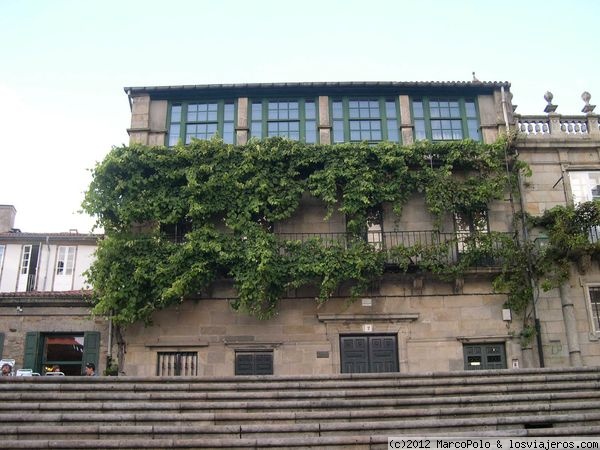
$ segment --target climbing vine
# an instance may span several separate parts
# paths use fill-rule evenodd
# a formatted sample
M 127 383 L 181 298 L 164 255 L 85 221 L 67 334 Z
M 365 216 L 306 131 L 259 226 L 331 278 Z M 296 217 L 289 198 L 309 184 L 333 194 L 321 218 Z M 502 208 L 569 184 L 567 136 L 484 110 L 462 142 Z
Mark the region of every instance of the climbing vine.
M 151 320 L 152 313 L 205 290 L 220 277 L 232 278 L 238 295 L 232 307 L 262 318 L 271 317 L 287 289 L 310 284 L 319 288 L 318 301 L 326 301 L 343 284 L 351 287 L 352 295 L 358 295 L 380 278 L 390 260 L 401 270 L 427 269 L 447 279 L 463 275 L 469 267 L 497 257 L 507 265 L 496 286 L 509 289 L 509 299 L 526 284 L 513 275 L 521 250 L 512 237 L 493 233 L 471 236 L 462 241 L 463 251 L 457 261 L 448 261 L 448 252 L 458 241 L 445 239 L 433 245 L 399 246 L 383 249 L 364 239 L 367 224 L 382 204 L 390 204 L 398 217 L 410 196 L 421 194 L 439 229 L 444 216 L 482 210 L 493 200 L 503 197 L 515 174 L 506 167 L 520 168 L 511 158 L 511 142 L 503 139 L 491 145 L 466 141 L 438 143 L 420 142 L 414 145 L 351 143 L 332 145 L 311 145 L 275 138 L 235 147 L 218 140 L 194 142 L 172 148 L 137 146 L 115 148 L 94 168 L 92 181 L 82 206 L 106 232 L 87 277 L 94 288 L 94 313 L 111 316 L 117 324 Z M 340 213 L 347 218 L 347 233 L 336 239 L 284 239 L 274 233 L 277 222 L 294 219 L 304 194 L 326 203 L 329 216 Z M 177 230 L 180 243 L 171 235 Z

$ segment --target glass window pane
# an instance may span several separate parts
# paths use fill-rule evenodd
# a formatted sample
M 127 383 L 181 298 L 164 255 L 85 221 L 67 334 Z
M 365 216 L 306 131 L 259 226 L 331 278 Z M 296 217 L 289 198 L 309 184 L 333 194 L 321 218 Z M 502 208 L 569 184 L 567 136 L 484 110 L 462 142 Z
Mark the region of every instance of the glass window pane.
M 314 121 L 306 121 L 305 128 L 305 141 L 308 143 L 316 143 L 316 122 Z
M 224 106 L 224 120 L 227 121 L 233 121 L 234 119 L 234 104 L 232 103 L 226 103 Z
M 477 116 L 476 112 L 475 103 L 472 101 L 466 101 L 465 104 L 465 108 L 467 117 L 471 118 L 475 118 Z
M 351 131 L 350 136 L 351 141 L 360 141 L 361 139 L 361 135 L 360 131 Z
M 252 122 L 251 127 L 251 137 L 260 138 L 262 138 L 262 123 L 260 122 Z
M 415 139 L 418 140 L 422 140 L 426 139 L 425 123 L 424 120 L 420 119 L 421 120 L 416 120 L 414 121 L 415 127 Z
M 339 120 L 337 120 L 333 122 L 333 142 L 337 143 L 338 142 L 343 142 L 344 140 L 343 122 Z
M 478 121 L 474 119 L 470 119 L 467 121 L 469 138 L 474 139 L 472 140 L 480 141 L 481 137 L 480 138 L 479 126 Z
M 332 104 L 332 115 L 334 119 L 339 119 L 343 118 L 343 105 L 341 101 L 334 101 Z
M 227 122 L 229 123 L 224 123 L 223 130 L 223 141 L 228 144 L 233 144 L 234 142 L 234 126 L 232 122 Z
M 308 119 L 315 119 L 316 117 L 316 107 L 315 102 L 311 100 L 307 100 L 305 103 L 305 118 Z
M 392 142 L 399 142 L 399 132 L 397 122 L 396 120 L 388 120 L 387 123 L 387 128 L 388 140 Z
M 181 120 L 181 105 L 173 105 L 171 109 L 171 122 L 173 123 L 182 121 Z
M 424 117 L 423 112 L 423 103 L 420 101 L 413 101 L 413 113 L 415 118 L 422 118 Z
M 262 104 L 259 102 L 254 102 L 252 103 L 251 114 L 252 120 L 261 120 L 262 118 Z
M 173 124 L 170 126 L 169 133 L 168 144 L 169 146 L 173 146 L 177 144 L 180 138 L 180 125 L 178 124 Z
M 386 116 L 388 119 L 397 118 L 396 105 L 395 101 L 386 100 Z

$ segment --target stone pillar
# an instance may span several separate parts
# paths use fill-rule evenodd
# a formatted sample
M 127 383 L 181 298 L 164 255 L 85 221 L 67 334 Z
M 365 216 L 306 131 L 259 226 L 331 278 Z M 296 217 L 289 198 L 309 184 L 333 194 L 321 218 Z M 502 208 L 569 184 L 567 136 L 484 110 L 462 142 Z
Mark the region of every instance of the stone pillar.
M 569 299 L 567 284 L 563 283 L 559 288 L 561 302 L 567 343 L 567 349 L 569 353 L 569 357 L 570 365 L 574 367 L 583 366 L 576 322 L 573 302 Z
M 410 108 L 410 101 L 408 95 L 399 95 L 400 117 L 400 130 L 401 134 L 402 144 L 407 145 L 414 143 L 414 130 Z
M 560 135 L 562 132 L 560 124 L 560 117 L 561 115 L 557 113 L 551 112 L 552 113 L 548 113 L 549 123 L 550 134 L 556 136 Z
M 248 106 L 249 102 L 247 97 L 238 98 L 237 105 L 237 112 L 236 135 L 236 143 L 239 145 L 244 145 L 247 143 L 249 130 L 248 123 Z
M 130 137 L 130 144 L 138 143 L 141 144 L 148 144 L 148 139 L 150 128 L 150 96 L 147 94 L 131 97 L 131 126 L 127 131 Z
M 318 124 L 319 136 L 319 144 L 331 144 L 331 129 L 332 127 L 330 119 L 329 110 L 329 100 L 328 96 L 319 96 L 318 100 L 319 116 Z
M 589 135 L 596 138 L 600 138 L 599 116 L 597 115 L 588 114 L 587 117 L 587 127 Z
M 14 224 L 16 215 L 16 210 L 13 205 L 0 205 L 0 233 L 8 232 L 14 228 Z
M 166 145 L 167 125 L 167 118 L 168 102 L 165 100 L 151 100 L 149 110 L 150 114 L 149 121 L 149 127 L 148 144 L 152 146 L 161 146 Z

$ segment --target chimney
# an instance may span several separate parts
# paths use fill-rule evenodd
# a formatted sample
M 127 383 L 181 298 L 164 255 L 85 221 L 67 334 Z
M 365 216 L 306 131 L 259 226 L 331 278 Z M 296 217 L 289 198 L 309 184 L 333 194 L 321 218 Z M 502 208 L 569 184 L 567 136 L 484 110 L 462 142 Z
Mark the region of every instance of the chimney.
M 16 208 L 12 205 L 0 205 L 0 233 L 9 232 L 14 228 L 15 219 L 16 213 Z

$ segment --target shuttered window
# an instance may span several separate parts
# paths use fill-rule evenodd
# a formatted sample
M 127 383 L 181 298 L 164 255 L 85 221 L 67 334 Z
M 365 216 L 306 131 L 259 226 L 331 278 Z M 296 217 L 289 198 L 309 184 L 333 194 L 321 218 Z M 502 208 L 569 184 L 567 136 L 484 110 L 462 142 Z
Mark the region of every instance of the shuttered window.
M 242 352 L 236 352 L 235 357 L 235 375 L 273 375 L 273 351 L 257 352 L 248 352 L 244 351 Z

